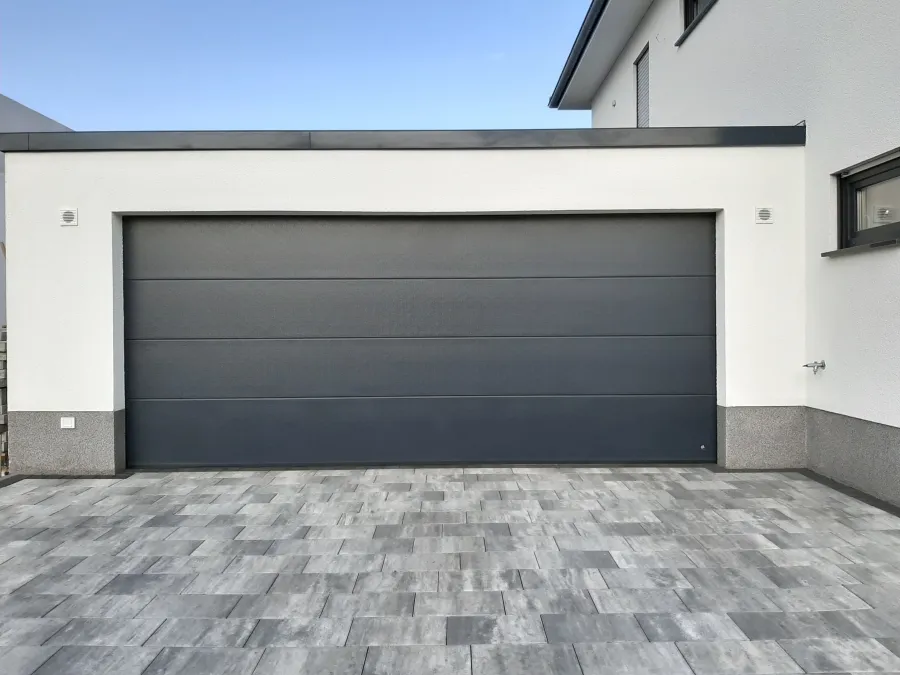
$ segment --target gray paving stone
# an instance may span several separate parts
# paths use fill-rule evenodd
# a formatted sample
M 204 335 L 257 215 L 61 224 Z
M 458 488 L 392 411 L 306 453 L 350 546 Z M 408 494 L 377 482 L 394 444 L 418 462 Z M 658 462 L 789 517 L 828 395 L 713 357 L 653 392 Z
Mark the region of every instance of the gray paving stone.
M 402 647 L 369 647 L 362 675 L 472 675 L 472 661 L 469 647 Z
M 900 608 L 900 584 L 894 585 L 880 585 L 876 586 L 864 585 L 854 585 L 848 587 L 854 595 L 860 598 L 870 606 L 878 608 Z M 2 607 L 0 607 L 0 613 L 2 613 Z
M 239 574 L 246 575 L 270 573 L 302 573 L 310 560 L 310 556 L 298 555 L 254 555 L 252 556 L 237 556 L 227 562 L 225 568 L 219 573 L 230 574 Z
M 439 572 L 431 571 L 410 572 L 406 571 L 388 571 L 390 572 L 367 573 L 359 575 L 355 585 L 351 590 L 355 593 L 367 592 L 382 593 L 421 592 L 437 592 L 439 583 Z
M 307 618 L 312 619 L 320 616 L 329 596 L 327 591 L 312 591 L 305 593 L 297 594 L 272 593 L 265 595 L 246 595 L 240 599 L 227 616 L 231 618 L 269 619 Z
M 219 619 L 227 617 L 235 607 L 242 596 L 238 595 L 206 595 L 193 594 L 189 595 L 160 595 L 154 598 L 143 608 L 137 616 L 142 619 L 149 618 L 202 618 Z M 131 596 L 141 598 L 145 596 Z M 107 596 L 115 598 L 119 596 Z
M 206 673 L 218 675 L 251 675 L 262 655 L 262 650 L 235 649 L 195 648 L 166 647 L 162 650 L 142 675 L 173 675 L 183 673 Z
M 677 568 L 682 569 L 696 566 L 684 552 L 678 551 L 666 551 L 651 553 L 632 553 L 621 551 L 614 551 L 609 554 L 619 568 Z
M 96 593 L 114 579 L 116 575 L 108 574 L 69 574 L 49 575 L 43 574 L 35 577 L 30 581 L 18 587 L 15 593 L 32 594 L 47 594 L 90 595 Z
M 300 594 L 314 592 L 352 592 L 358 577 L 368 575 L 346 574 L 296 574 L 287 573 L 279 574 L 267 592 L 273 594 L 277 593 Z
M 757 568 L 771 566 L 771 560 L 758 550 L 706 550 L 702 551 L 686 550 L 685 554 L 696 567 L 718 567 L 735 568 L 752 567 Z
M 412 616 L 416 593 L 370 593 L 336 594 L 330 595 L 322 613 L 322 617 L 347 617 Z
M 467 569 L 457 572 L 439 572 L 439 588 L 423 589 L 416 592 L 422 592 L 430 590 L 444 592 L 479 591 L 500 591 L 520 589 L 523 587 L 518 570 L 483 570 Z
M 705 588 L 701 589 L 680 589 L 675 591 L 691 612 L 751 612 L 782 611 L 761 589 L 749 588 L 745 589 L 725 588 Z
M 726 675 L 798 673 L 804 672 L 797 664 L 776 642 L 722 641 L 713 642 L 684 642 L 677 645 L 683 655 L 696 675 Z
M 198 574 L 202 573 L 217 574 L 223 573 L 233 560 L 233 556 L 203 556 L 193 555 L 191 556 L 160 557 L 143 573 L 152 574 Z
M 602 575 L 609 588 L 632 588 L 636 589 L 643 588 L 647 589 L 658 588 L 691 588 L 691 585 L 680 571 L 669 569 L 607 569 L 602 571 Z
M 872 607 L 845 588 L 838 586 L 829 586 L 827 587 L 806 587 L 768 590 L 766 594 L 782 611 L 791 612 L 824 611 L 868 609 Z
M 409 555 L 391 554 L 385 555 L 384 572 L 399 571 L 451 571 L 460 569 L 460 555 L 456 553 L 431 553 L 427 554 L 413 554 Z
M 776 566 L 791 566 L 814 565 L 827 563 L 838 564 L 849 564 L 855 561 L 834 549 L 825 548 L 821 549 L 810 549 L 801 548 L 778 550 L 769 549 L 760 552 Z
M 428 554 L 447 553 L 470 552 L 485 552 L 485 539 L 482 537 L 461 537 L 418 537 L 414 539 L 413 550 L 414 554 Z M 384 540 L 387 541 L 408 541 L 406 540 Z
M 167 594 L 178 594 L 192 582 L 198 575 L 192 574 L 119 574 L 96 592 L 100 594 L 121 595 L 144 595 Z
M 50 648 L 56 652 L 39 668 L 35 671 L 33 675 L 144 675 L 148 666 L 159 653 L 160 649 L 154 648 L 67 646 L 60 648 Z M 7 662 L 4 655 L 4 669 Z
M 755 568 L 693 568 L 681 570 L 682 574 L 694 588 L 733 588 L 737 589 L 756 588 L 774 588 L 778 585 Z
M 375 527 L 374 534 L 374 538 L 388 538 L 392 539 L 441 537 L 443 525 L 438 524 L 421 524 L 417 525 L 379 525 Z
M 344 555 L 311 556 L 304 570 L 304 573 L 335 573 L 339 574 L 369 572 L 380 572 L 384 566 L 385 556 L 381 554 L 357 555 L 348 554 Z
M 584 675 L 693 675 L 692 671 L 673 643 L 605 643 L 603 644 L 576 644 L 575 649 Z
M 599 613 L 655 613 L 684 612 L 689 610 L 673 589 L 612 589 L 608 590 L 594 590 L 588 591 Z
M 886 585 L 900 585 L 900 566 L 894 566 L 886 564 L 875 564 L 871 565 L 855 564 L 845 565 L 837 566 L 840 570 L 854 578 L 855 581 L 845 583 L 871 585 L 877 586 Z
M 547 639 L 539 616 L 482 616 L 449 616 L 446 620 L 446 640 L 448 645 L 485 644 L 521 644 L 546 643 Z
M 57 647 L 43 647 L 14 646 L 3 649 L 3 675 L 30 675 L 57 651 Z
M 502 615 L 506 613 L 501 592 L 445 592 L 443 593 L 417 593 L 415 597 L 414 614 L 418 616 L 487 615 Z
M 748 638 L 727 614 L 697 612 L 696 613 L 637 614 L 636 618 L 648 639 L 653 642 L 713 641 L 718 640 L 742 640 Z
M 472 675 L 519 675 L 525 673 L 538 673 L 549 675 L 582 675 L 582 671 L 572 645 L 472 645 Z
M 163 624 L 161 619 L 118 619 L 78 618 L 70 621 L 60 630 L 47 640 L 47 646 L 140 646 Z
M 261 619 L 245 644 L 247 648 L 278 646 L 288 647 L 299 646 L 308 646 L 339 647 L 345 644 L 350 630 L 352 618 L 324 618 L 320 619 L 300 618 L 275 620 Z
M 400 538 L 396 539 L 382 538 L 369 540 L 365 539 L 345 539 L 339 551 L 340 555 L 351 554 L 412 554 L 414 538 Z
M 0 618 L 40 618 L 44 616 L 69 597 L 64 595 L 51 595 L 20 593 L 10 595 L 0 595 Z
M 582 536 L 560 535 L 555 537 L 555 541 L 560 551 L 622 551 L 631 552 L 632 549 L 624 537 L 597 535 Z
M 113 556 L 92 556 L 84 559 L 79 563 L 67 570 L 69 574 L 90 574 L 113 575 L 126 573 L 141 574 L 145 572 L 157 561 L 159 557 L 135 557 Z
M 134 619 L 153 599 L 153 595 L 95 595 L 93 596 L 71 596 L 46 614 L 46 618 L 59 618 L 63 619 L 80 618 Z
M 876 640 L 870 639 L 857 640 L 834 638 L 805 640 L 786 640 L 778 643 L 788 653 L 793 660 L 807 672 L 837 672 L 841 671 L 854 672 L 872 671 L 877 672 L 900 671 L 900 658 Z
M 28 619 L 18 618 L 0 620 L 0 646 L 6 647 L 25 646 L 40 646 L 66 625 L 67 621 L 63 619 Z
M 447 619 L 443 617 L 361 617 L 354 618 L 347 641 L 347 645 L 377 646 L 388 645 L 446 645 Z
M 350 540 L 338 539 L 324 539 L 282 540 L 275 540 L 267 550 L 248 552 L 248 555 L 328 555 L 338 554 L 343 545 Z M 363 539 L 361 541 L 369 540 Z
M 443 526 L 442 535 L 447 537 L 462 536 L 488 537 L 509 536 L 511 535 L 510 525 L 506 523 L 482 523 L 478 524 L 465 524 L 447 525 Z M 415 535 L 418 536 L 428 536 L 426 535 Z
M 201 573 L 186 587 L 182 590 L 182 594 L 199 594 L 203 595 L 218 594 L 234 595 L 249 594 L 265 594 L 272 586 L 279 575 L 273 573 L 263 574 L 215 574 Z
M 511 615 L 526 614 L 596 614 L 597 610 L 587 591 L 579 590 L 545 591 L 530 590 L 528 591 L 503 591 L 503 598 L 507 614 Z
M 500 537 L 489 536 L 484 539 L 485 547 L 488 552 L 498 552 L 527 551 L 546 550 L 555 551 L 559 550 L 556 541 L 553 537 L 545 536 L 498 536 Z
M 588 589 L 604 589 L 608 587 L 601 570 L 584 568 L 575 569 L 523 570 L 519 572 L 524 589 L 563 590 Z
M 254 620 L 196 618 L 169 618 L 145 641 L 144 646 L 173 647 L 190 647 L 237 648 L 242 647 L 258 622 Z
M 537 551 L 535 555 L 541 569 L 604 568 L 613 569 L 619 567 L 608 551 L 561 551 L 557 552 L 547 551 Z
M 543 614 L 542 619 L 548 643 L 593 643 L 627 641 L 646 642 L 647 638 L 632 614 L 602 614 L 598 615 L 556 614 Z
M 361 675 L 366 657 L 366 648 L 274 648 L 266 649 L 252 675 Z
M 535 551 L 518 550 L 516 551 L 500 551 L 480 553 L 459 553 L 461 569 L 494 570 L 538 569 L 538 564 Z M 539 554 L 545 552 L 537 552 Z

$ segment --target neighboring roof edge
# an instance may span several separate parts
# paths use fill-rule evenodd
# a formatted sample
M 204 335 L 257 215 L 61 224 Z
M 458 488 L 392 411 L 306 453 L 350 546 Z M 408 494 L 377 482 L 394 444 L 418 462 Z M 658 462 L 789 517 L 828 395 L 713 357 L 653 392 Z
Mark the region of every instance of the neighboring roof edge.
M 601 19 L 610 0 L 592 0 L 569 54 L 549 101 L 549 107 L 558 109 L 564 95 L 595 30 Z
M 0 134 L 0 152 L 174 151 L 221 150 L 385 150 L 630 148 L 653 147 L 729 147 L 806 145 L 806 128 L 799 126 L 778 127 L 748 126 L 744 127 L 712 127 L 510 130 L 406 131 L 144 131 L 118 132 L 60 132 Z
M 0 107 L 7 106 L 17 109 L 34 118 L 34 123 L 25 126 L 38 126 L 43 127 L 43 131 L 49 132 L 50 131 L 60 132 L 73 131 L 71 128 L 24 104 L 17 100 L 0 93 Z M 27 133 L 27 131 L 15 132 L 17 131 L 8 131 L 2 133 Z M 40 129 L 34 129 L 35 133 Z

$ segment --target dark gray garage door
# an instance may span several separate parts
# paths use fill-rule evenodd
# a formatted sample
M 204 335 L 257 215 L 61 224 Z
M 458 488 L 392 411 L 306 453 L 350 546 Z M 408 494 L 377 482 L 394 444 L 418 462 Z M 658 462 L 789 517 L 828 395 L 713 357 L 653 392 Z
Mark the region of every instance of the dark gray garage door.
M 419 462 L 605 462 L 706 461 L 715 459 L 714 229 L 712 216 L 617 216 L 185 218 L 131 218 L 125 226 L 127 461 L 134 467 L 348 464 Z

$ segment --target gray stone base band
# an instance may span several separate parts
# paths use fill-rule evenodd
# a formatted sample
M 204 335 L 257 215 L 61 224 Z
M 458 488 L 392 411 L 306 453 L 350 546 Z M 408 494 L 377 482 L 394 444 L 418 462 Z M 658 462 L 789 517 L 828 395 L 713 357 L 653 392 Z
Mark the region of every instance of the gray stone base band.
M 54 475 L 113 475 L 125 468 L 125 409 L 112 412 L 58 411 L 49 412 L 17 411 L 9 412 L 9 443 L 10 469 L 13 474 Z M 60 418 L 64 416 L 75 417 L 75 429 L 60 429 Z
M 718 409 L 718 464 L 729 469 L 786 469 L 807 468 L 807 431 L 806 426 L 807 408 L 802 406 L 768 407 L 720 407 Z
M 880 424 L 813 408 L 808 408 L 808 426 L 809 468 L 815 472 L 895 505 L 900 505 L 900 428 Z

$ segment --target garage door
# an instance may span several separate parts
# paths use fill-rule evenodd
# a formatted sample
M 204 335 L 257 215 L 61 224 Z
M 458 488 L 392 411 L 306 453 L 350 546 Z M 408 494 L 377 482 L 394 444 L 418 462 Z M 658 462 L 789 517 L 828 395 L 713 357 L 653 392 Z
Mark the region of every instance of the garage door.
M 601 462 L 708 461 L 715 459 L 714 226 L 712 216 L 701 215 L 643 216 L 132 218 L 125 225 L 127 456 L 130 467 L 472 462 Z

